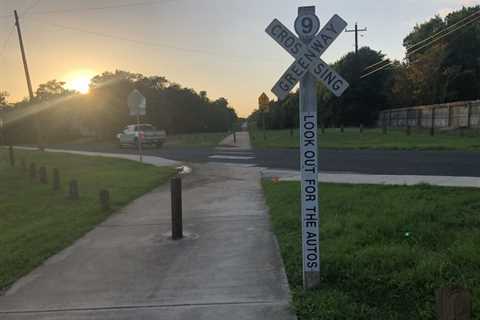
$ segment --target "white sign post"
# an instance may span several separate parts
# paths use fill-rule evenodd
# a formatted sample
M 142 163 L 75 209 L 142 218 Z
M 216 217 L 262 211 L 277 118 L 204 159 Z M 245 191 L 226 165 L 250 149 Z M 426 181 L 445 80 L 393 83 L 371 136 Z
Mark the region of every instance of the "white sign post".
M 315 13 L 315 6 L 299 7 L 295 27 L 298 37 L 276 19 L 267 27 L 266 32 L 289 53 L 294 57 L 295 61 L 282 76 L 271 91 L 280 99 L 286 98 L 290 91 L 300 82 L 300 122 L 301 200 L 302 247 L 303 257 L 303 283 L 305 289 L 318 287 L 320 280 L 319 222 L 318 175 L 317 103 L 316 84 L 317 80 L 323 83 L 338 98 L 350 85 L 320 58 L 320 57 L 343 31 L 348 24 L 337 15 L 333 16 L 319 32 L 320 24 L 319 20 Z
M 146 116 L 146 98 L 135 88 L 128 96 L 127 100 L 129 109 L 130 116 L 136 116 L 137 124 L 137 130 L 138 130 L 140 123 L 140 116 Z M 140 162 L 143 162 L 143 155 L 142 144 L 144 136 L 144 133 L 140 131 L 137 131 L 137 144 L 139 157 Z

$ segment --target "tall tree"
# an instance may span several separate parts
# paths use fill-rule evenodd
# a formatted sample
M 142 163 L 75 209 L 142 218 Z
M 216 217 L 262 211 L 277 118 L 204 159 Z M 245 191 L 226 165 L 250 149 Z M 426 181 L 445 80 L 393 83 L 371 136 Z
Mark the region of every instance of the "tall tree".
M 42 84 L 41 83 L 35 93 L 35 99 L 38 101 L 43 101 L 48 100 L 55 97 L 64 96 L 64 95 L 72 93 L 72 92 L 66 89 L 65 86 L 66 83 L 62 81 L 58 81 L 54 79 Z

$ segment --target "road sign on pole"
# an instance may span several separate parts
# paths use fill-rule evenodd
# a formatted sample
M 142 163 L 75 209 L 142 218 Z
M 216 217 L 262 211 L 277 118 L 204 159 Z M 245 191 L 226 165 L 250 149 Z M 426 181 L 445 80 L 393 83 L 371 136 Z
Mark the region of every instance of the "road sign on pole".
M 127 100 L 130 116 L 136 116 L 137 126 L 137 145 L 139 158 L 140 162 L 143 162 L 143 152 L 142 145 L 144 138 L 144 133 L 141 131 L 139 131 L 140 125 L 140 116 L 146 116 L 146 98 L 135 88 L 128 96 Z
M 262 116 L 262 123 L 263 135 L 263 139 L 266 140 L 266 132 L 265 113 L 270 111 L 269 110 L 270 101 L 269 97 L 264 93 L 262 93 L 259 97 L 258 102 L 259 100 L 259 109 Z
M 300 83 L 300 137 L 301 181 L 301 214 L 303 265 L 303 283 L 305 289 L 318 287 L 320 280 L 319 220 L 320 212 L 318 194 L 318 145 L 316 81 L 321 81 L 335 96 L 341 96 L 349 86 L 347 82 L 323 61 L 319 58 L 343 31 L 348 24 L 340 17 L 335 14 L 319 32 L 320 24 L 313 5 L 306 7 L 299 7 L 295 27 L 298 37 L 276 19 L 267 27 L 266 32 L 280 45 L 295 58 L 295 62 L 290 66 L 273 88 L 272 92 L 280 99 L 284 99 L 299 81 Z
M 129 112 L 131 116 L 142 116 L 146 115 L 146 98 L 136 89 L 134 89 L 128 96 L 127 102 L 128 101 Z
M 265 93 L 262 93 L 259 97 L 258 102 L 259 100 L 259 108 L 268 107 L 269 103 L 270 103 L 270 99 L 268 97 Z

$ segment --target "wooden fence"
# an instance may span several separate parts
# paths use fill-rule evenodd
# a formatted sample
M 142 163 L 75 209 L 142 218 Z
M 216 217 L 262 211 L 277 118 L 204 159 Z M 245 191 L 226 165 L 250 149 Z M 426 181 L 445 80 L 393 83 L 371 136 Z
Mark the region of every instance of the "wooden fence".
M 466 101 L 433 105 L 384 110 L 379 115 L 378 124 L 380 127 L 397 128 L 404 128 L 408 127 L 417 128 L 443 128 L 447 129 L 466 128 L 480 128 L 480 100 L 474 101 Z

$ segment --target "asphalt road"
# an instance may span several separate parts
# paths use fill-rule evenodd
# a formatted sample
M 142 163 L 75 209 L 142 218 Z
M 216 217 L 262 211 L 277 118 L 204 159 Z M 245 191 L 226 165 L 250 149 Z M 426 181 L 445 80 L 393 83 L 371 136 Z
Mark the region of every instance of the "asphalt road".
M 319 165 L 321 171 L 338 172 L 349 172 L 371 174 L 416 175 L 432 175 L 480 177 L 480 152 L 442 151 L 396 151 L 374 150 L 330 150 L 322 149 L 319 154 Z M 217 150 L 213 148 L 175 148 L 153 149 L 146 148 L 145 154 L 186 162 L 220 162 L 237 163 L 241 165 L 252 165 L 274 169 L 280 169 L 299 170 L 299 154 L 297 149 L 280 149 L 258 150 L 239 152 L 233 150 Z M 85 151 L 135 154 L 136 150 L 132 148 L 128 149 L 120 149 L 116 146 L 107 144 L 99 144 L 97 145 L 58 145 L 53 148 Z

